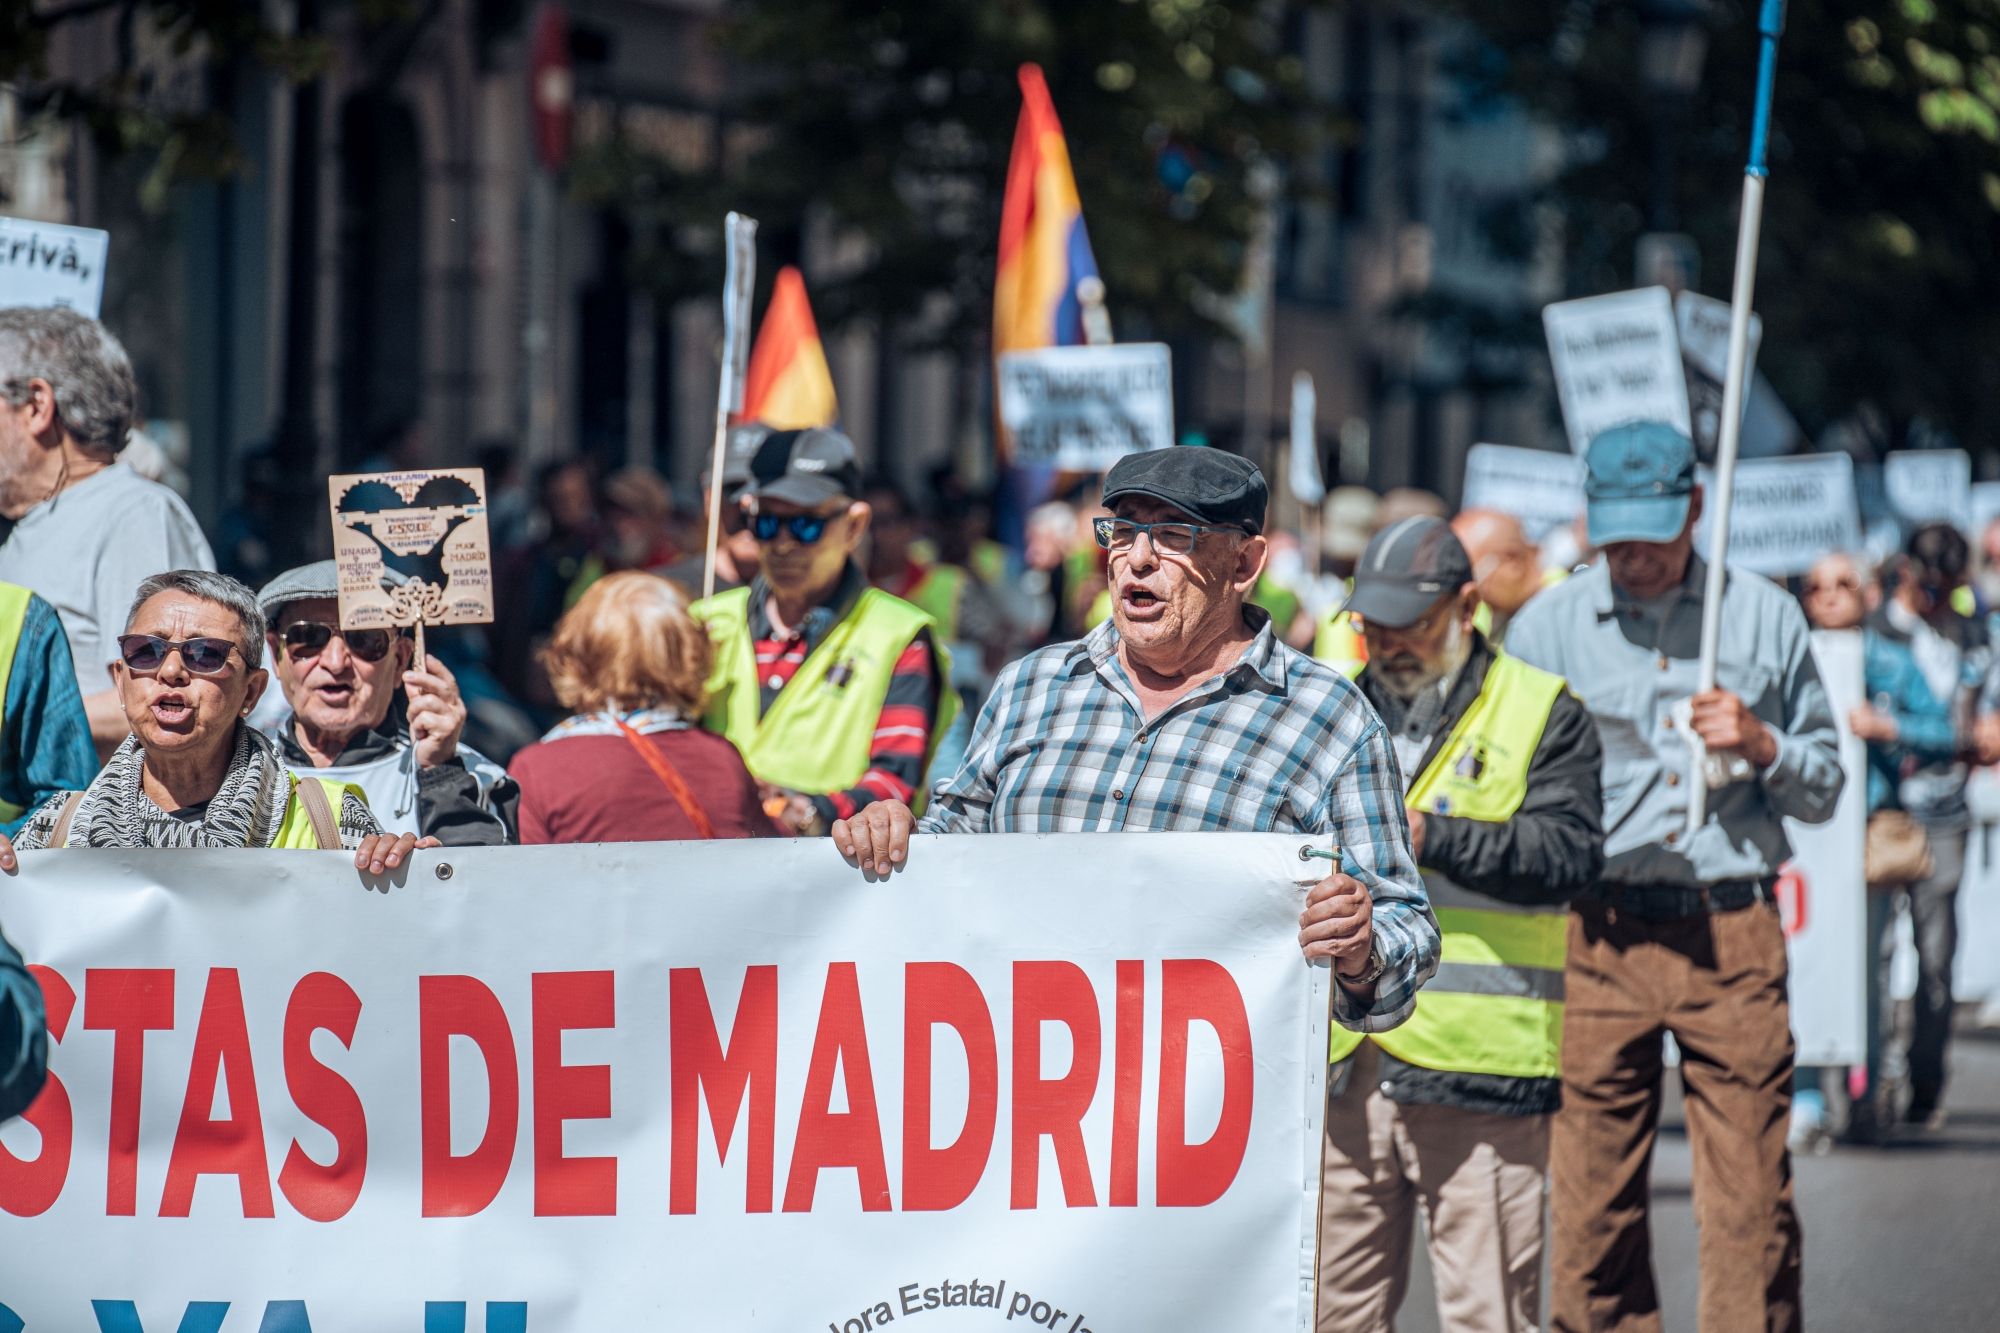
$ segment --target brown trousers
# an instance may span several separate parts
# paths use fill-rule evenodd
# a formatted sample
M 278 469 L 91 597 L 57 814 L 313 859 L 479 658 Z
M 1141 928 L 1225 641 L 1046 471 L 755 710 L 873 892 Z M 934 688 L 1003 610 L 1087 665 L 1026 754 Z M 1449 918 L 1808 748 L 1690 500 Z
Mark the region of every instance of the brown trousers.
M 1377 1087 L 1377 1047 L 1365 1042 L 1356 1053 L 1346 1088 L 1329 1099 L 1323 1154 L 1317 1333 L 1388 1333 L 1407 1290 L 1415 1218 L 1421 1212 L 1428 1237 L 1441 1328 L 1448 1333 L 1534 1333 L 1540 1322 L 1544 1195 L 1550 1116 L 1511 1117 L 1432 1105 L 1394 1103 Z
M 1664 1033 L 1672 1033 L 1680 1050 L 1700 1264 L 1699 1327 L 1706 1333 L 1799 1330 L 1801 1245 L 1787 1144 L 1794 1060 L 1787 994 L 1787 953 L 1777 909 L 1767 904 L 1668 921 L 1646 920 L 1592 902 L 1572 912 L 1566 979 L 1563 1102 L 1552 1131 L 1552 1327 L 1560 1333 L 1605 1330 L 1657 1331 L 1662 1325 L 1650 1254 L 1649 1171 L 1661 1105 Z

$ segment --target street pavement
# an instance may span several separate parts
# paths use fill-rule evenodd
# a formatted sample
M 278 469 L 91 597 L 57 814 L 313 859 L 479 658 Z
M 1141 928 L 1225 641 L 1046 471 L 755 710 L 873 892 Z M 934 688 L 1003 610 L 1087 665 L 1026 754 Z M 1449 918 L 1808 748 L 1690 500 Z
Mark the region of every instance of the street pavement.
M 1796 1188 L 1804 1235 L 1805 1326 L 1814 1333 L 1878 1333 L 1889 1329 L 2000 1330 L 2000 1034 L 1958 1035 L 1952 1049 L 1947 1125 L 1937 1133 L 1903 1130 L 1890 1145 L 1877 1149 L 1835 1147 L 1829 1154 L 1795 1158 Z M 1654 1166 L 1654 1257 L 1667 1333 L 1696 1333 L 1697 1243 L 1690 1193 L 1690 1156 L 1676 1097 L 1667 1107 Z M 1420 1256 L 1407 1302 L 1396 1324 L 1398 1333 L 1430 1333 L 1438 1328 L 1428 1266 Z

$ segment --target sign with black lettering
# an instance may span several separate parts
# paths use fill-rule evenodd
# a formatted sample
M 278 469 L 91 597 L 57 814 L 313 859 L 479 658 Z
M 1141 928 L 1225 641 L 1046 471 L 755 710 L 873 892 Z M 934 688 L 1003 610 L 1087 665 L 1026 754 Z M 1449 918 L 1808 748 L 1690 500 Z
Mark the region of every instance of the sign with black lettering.
M 1672 299 L 1665 287 L 1653 287 L 1552 304 L 1544 309 L 1543 318 L 1566 427 L 1574 451 L 1582 455 L 1595 435 L 1613 426 L 1636 421 L 1662 421 L 1688 433 L 1691 427 L 1690 407 Z
M 102 230 L 0 216 L 0 306 L 65 307 L 95 319 L 100 312 L 108 247 L 108 233 Z
M 1736 467 L 1727 558 L 1729 566 L 1777 578 L 1806 572 L 1821 557 L 1832 552 L 1858 552 L 1862 544 L 1852 459 L 1844 453 L 1740 461 Z M 1706 555 L 1711 525 L 1705 519 L 1697 528 L 1697 547 Z M 1702 481 L 1710 496 L 1714 494 L 1712 473 L 1703 468 Z
M 1012 442 L 1011 462 L 1021 465 L 1043 465 L 1083 472 L 1102 472 L 1126 454 L 1174 445 L 1170 349 L 1165 344 L 1114 344 L 1049 348 L 1003 354 L 999 359 L 997 392 L 1002 423 Z
M 495 618 L 484 475 L 480 468 L 335 475 L 329 481 L 341 624 L 347 629 L 490 622 Z

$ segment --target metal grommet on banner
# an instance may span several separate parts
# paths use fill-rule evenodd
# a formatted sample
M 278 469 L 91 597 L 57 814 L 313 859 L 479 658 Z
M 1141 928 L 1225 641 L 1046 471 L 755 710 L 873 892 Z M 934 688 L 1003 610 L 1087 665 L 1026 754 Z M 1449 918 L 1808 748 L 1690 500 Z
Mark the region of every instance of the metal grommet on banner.
M 1300 847 L 1298 854 L 1300 861 L 1306 861 L 1316 859 L 1322 859 L 1337 862 L 1339 857 L 1338 849 L 1320 849 L 1307 844 Z
M 453 877 L 454 871 L 452 865 L 447 862 L 440 862 L 435 868 L 435 876 L 442 881 L 448 881 Z

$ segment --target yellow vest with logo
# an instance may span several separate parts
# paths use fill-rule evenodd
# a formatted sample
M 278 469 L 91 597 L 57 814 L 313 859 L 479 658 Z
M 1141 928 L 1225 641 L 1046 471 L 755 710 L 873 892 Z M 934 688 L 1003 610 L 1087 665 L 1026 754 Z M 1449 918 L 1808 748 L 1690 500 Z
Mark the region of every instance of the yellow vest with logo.
M 690 612 L 707 626 L 716 646 L 704 727 L 733 741 L 751 772 L 764 781 L 802 793 L 821 794 L 850 788 L 867 772 L 873 737 L 898 658 L 922 630 L 930 630 L 939 682 L 949 680 L 949 657 L 934 619 L 916 606 L 871 587 L 813 651 L 777 697 L 768 713 L 762 712 L 759 679 L 748 619 L 750 588 L 733 589 L 694 604 Z M 939 742 L 960 709 L 957 692 L 941 682 L 936 716 L 925 757 L 926 770 Z M 921 812 L 928 793 L 920 780 L 912 807 Z
M 11 675 L 32 593 L 28 588 L 9 583 L 0 583 L 0 725 L 4 725 L 4 704 L 11 681 Z M 0 822 L 12 821 L 24 813 L 25 808 L 0 799 Z
M 1568 910 L 1566 905 L 1514 905 L 1459 886 L 1427 869 L 1424 880 L 1441 930 L 1441 961 L 1436 975 L 1419 991 L 1413 1016 L 1398 1029 L 1369 1035 L 1385 1051 L 1408 1064 L 1446 1071 L 1526 1078 L 1559 1077 Z M 1565 687 L 1562 678 L 1496 653 L 1479 693 L 1406 797 L 1406 805 L 1422 812 L 1495 823 L 1511 819 L 1525 798 L 1531 763 L 1553 707 Z M 1358 1047 L 1363 1035 L 1336 1028 L 1330 1054 L 1337 1062 Z

